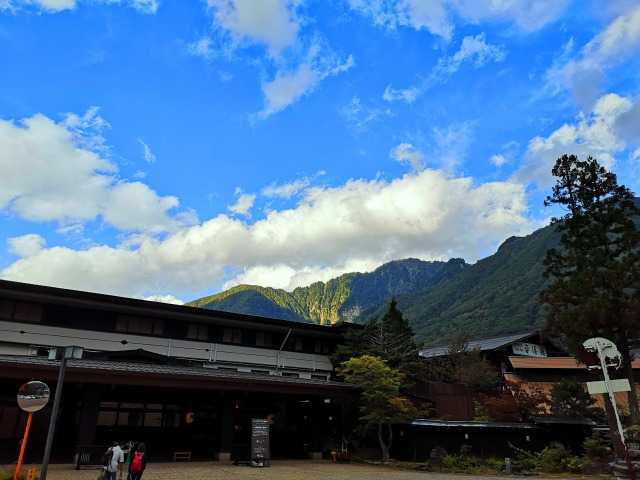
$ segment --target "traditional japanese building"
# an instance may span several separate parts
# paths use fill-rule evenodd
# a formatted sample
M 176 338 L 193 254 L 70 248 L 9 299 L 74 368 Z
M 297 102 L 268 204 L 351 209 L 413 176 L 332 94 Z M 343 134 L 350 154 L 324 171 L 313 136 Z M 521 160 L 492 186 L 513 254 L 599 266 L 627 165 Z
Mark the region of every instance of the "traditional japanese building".
M 187 452 L 195 459 L 239 460 L 249 457 L 251 419 L 262 418 L 270 422 L 270 450 L 273 457 L 320 457 L 326 442 L 343 435 L 343 424 L 357 392 L 350 385 L 335 381 L 329 356 L 349 325 L 323 326 L 27 284 L 0 280 L 0 463 L 11 463 L 17 458 L 28 415 L 17 406 L 16 396 L 22 384 L 33 379 L 47 383 L 54 395 L 61 362 L 49 357 L 55 347 L 79 346 L 85 350 L 81 359 L 67 360 L 51 460 L 69 462 L 84 452 L 100 451 L 112 441 L 144 441 L 154 460 L 171 460 L 174 452 Z M 51 402 L 42 410 L 34 414 L 24 461 L 41 461 L 52 410 Z

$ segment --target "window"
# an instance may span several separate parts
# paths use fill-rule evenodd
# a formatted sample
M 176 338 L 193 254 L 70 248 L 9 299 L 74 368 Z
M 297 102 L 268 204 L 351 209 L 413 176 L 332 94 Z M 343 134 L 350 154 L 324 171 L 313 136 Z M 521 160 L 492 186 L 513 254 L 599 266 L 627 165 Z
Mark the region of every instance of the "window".
M 187 338 L 197 340 L 201 340 L 205 341 L 208 340 L 208 326 L 200 324 L 190 323 L 188 326 Z
M 272 334 L 270 333 L 260 332 L 256 332 L 256 346 L 259 347 L 263 347 L 272 348 L 273 343 Z
M 163 335 L 164 320 L 156 319 L 123 315 L 119 315 L 116 324 L 116 331 L 152 335 Z
M 325 375 L 312 374 L 311 377 L 311 379 L 316 380 L 328 381 L 328 377 Z
M 286 372 L 282 372 L 281 376 L 286 377 L 299 378 L 299 374 L 298 373 Z
M 329 346 L 327 341 L 319 340 L 321 339 L 316 339 L 315 342 L 315 353 L 329 354 Z
M 223 335 L 223 343 L 229 343 L 240 344 L 242 340 L 242 330 L 233 328 L 224 328 Z
M 288 339 L 285 346 L 285 349 L 291 351 L 295 350 L 296 351 L 301 351 L 302 349 L 302 339 L 301 337 L 293 336 Z
M 34 322 L 41 322 L 43 308 L 42 305 L 22 302 L 16 302 L 13 314 L 13 319 L 21 321 Z
M 251 372 L 252 373 L 260 374 L 265 375 L 269 375 L 270 372 L 268 370 L 264 370 L 252 369 Z

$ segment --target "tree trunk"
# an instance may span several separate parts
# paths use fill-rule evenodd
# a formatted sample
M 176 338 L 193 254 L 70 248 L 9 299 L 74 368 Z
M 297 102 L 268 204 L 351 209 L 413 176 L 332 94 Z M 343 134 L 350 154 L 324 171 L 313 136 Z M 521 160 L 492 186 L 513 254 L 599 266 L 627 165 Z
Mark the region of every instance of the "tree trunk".
M 378 427 L 378 438 L 382 451 L 382 461 L 385 462 L 389 462 L 389 448 L 385 442 L 384 439 L 383 424 L 379 424 Z
M 618 349 L 621 354 L 623 362 L 623 369 L 626 377 L 629 381 L 631 388 L 628 394 L 629 412 L 631 424 L 640 424 L 640 407 L 638 403 L 638 396 L 635 387 L 634 372 L 633 372 L 631 355 L 628 344 L 628 338 L 625 336 L 617 345 Z

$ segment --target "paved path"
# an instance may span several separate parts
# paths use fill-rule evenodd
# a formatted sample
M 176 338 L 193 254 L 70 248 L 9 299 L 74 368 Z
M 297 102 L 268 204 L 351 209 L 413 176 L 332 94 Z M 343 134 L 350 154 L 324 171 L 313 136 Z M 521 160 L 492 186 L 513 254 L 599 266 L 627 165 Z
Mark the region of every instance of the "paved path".
M 358 463 L 335 463 L 329 460 L 284 460 L 282 461 L 272 461 L 269 467 L 234 466 L 229 462 L 190 462 L 149 464 L 143 476 L 143 480 L 161 480 L 248 479 L 307 480 L 411 480 L 415 479 L 430 480 L 443 480 L 480 478 L 484 480 L 504 480 L 512 477 L 502 475 L 478 477 L 471 475 L 444 474 L 397 469 L 393 467 Z M 75 470 L 75 465 L 66 465 L 54 464 L 49 467 L 48 480 L 96 480 L 100 470 Z M 537 480 L 544 480 L 540 477 L 533 477 Z

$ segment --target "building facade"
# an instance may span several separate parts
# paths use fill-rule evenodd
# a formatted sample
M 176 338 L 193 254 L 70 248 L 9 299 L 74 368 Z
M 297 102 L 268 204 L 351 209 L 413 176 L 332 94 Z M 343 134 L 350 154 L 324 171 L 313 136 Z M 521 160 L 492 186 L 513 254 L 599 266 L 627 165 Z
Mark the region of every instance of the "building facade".
M 28 414 L 20 410 L 15 399 L 20 386 L 31 379 L 46 382 L 54 396 L 61 363 L 48 355 L 56 347 L 78 346 L 84 349 L 83 358 L 67 360 L 51 460 L 68 463 L 84 452 L 100 451 L 111 442 L 144 441 L 153 459 L 171 461 L 173 452 L 190 452 L 193 459 L 245 460 L 249 457 L 251 419 L 269 419 L 271 456 L 276 457 L 319 458 L 328 443 L 341 437 L 358 392 L 351 385 L 334 381 L 329 354 L 335 349 L 348 325 L 322 326 L 12 282 L 0 280 L 0 463 L 12 463 L 17 457 Z M 53 402 L 34 414 L 24 460 L 37 462 L 42 458 Z

